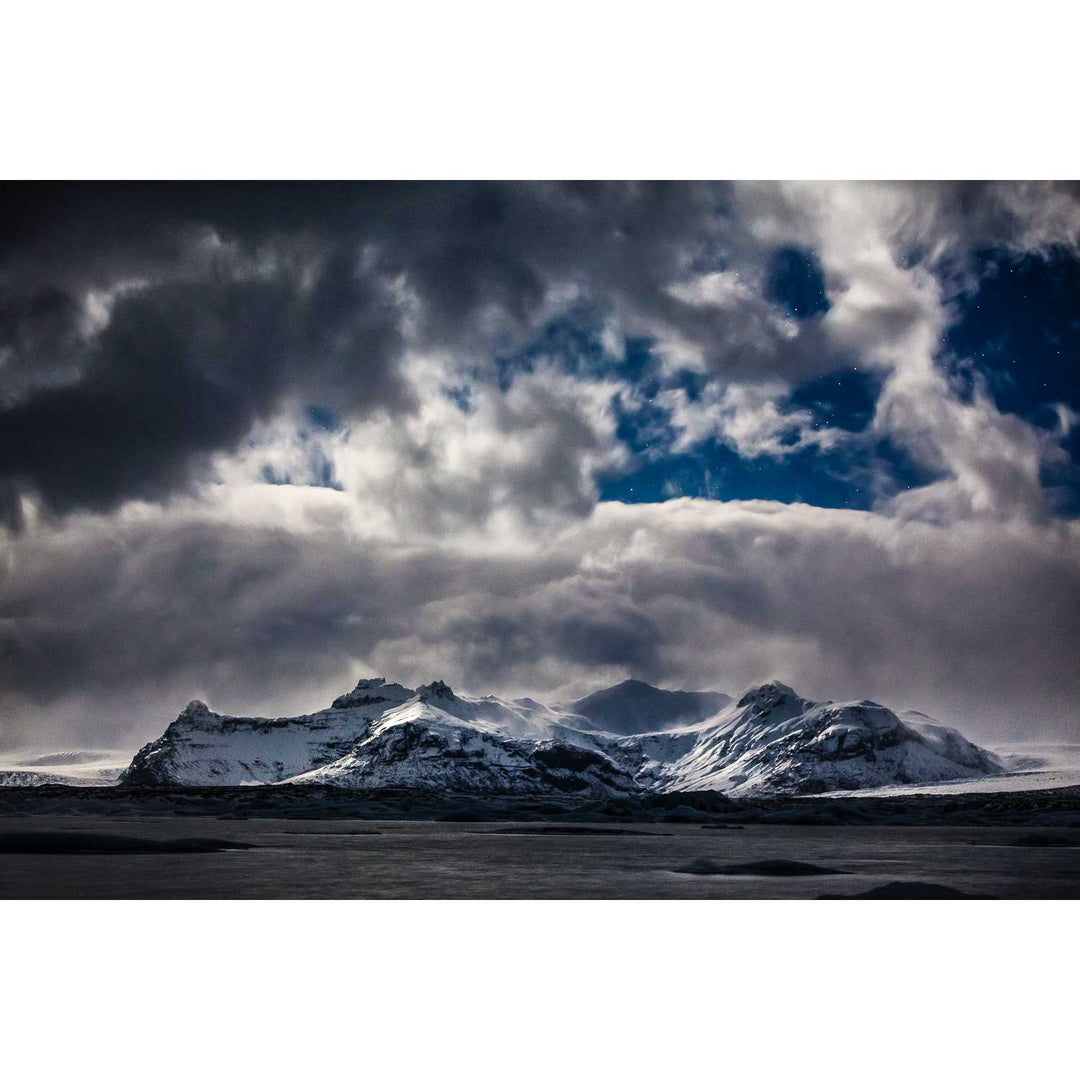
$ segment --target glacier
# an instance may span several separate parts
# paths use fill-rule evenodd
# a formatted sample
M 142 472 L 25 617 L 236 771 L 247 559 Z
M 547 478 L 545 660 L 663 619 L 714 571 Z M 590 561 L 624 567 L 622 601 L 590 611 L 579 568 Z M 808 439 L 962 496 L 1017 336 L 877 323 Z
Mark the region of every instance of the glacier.
M 307 715 L 274 719 L 220 715 L 198 700 L 190 703 L 157 739 L 140 749 L 118 779 L 122 785 L 219 787 L 258 784 L 323 785 L 353 789 L 403 788 L 466 794 L 547 795 L 606 798 L 646 793 L 712 791 L 735 797 L 812 794 L 953 781 L 1004 773 L 1004 762 L 953 729 L 921 714 L 898 714 L 873 701 L 815 702 L 776 681 L 753 687 L 734 699 L 723 693 L 664 690 L 634 679 L 569 703 L 545 704 L 529 698 L 468 697 L 438 681 L 413 689 L 380 678 L 364 679 L 325 709 Z

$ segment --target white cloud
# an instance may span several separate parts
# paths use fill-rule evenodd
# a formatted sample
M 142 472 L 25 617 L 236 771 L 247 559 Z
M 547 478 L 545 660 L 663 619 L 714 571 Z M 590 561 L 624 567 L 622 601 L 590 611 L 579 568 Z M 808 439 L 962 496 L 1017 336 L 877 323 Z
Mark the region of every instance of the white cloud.
M 613 399 L 627 388 L 619 380 L 579 379 L 547 363 L 519 373 L 505 391 L 490 381 L 471 381 L 464 406 L 449 394 L 431 359 L 418 358 L 413 371 L 417 408 L 407 415 L 381 413 L 333 431 L 313 430 L 294 415 L 261 427 L 241 454 L 219 458 L 217 471 L 226 488 L 238 483 L 253 484 L 268 472 L 297 484 L 320 484 L 326 464 L 348 497 L 346 503 L 364 535 L 407 541 L 419 536 L 440 539 L 468 533 L 475 542 L 548 531 L 589 512 L 597 500 L 597 475 L 624 467 L 629 453 L 617 436 Z
M 808 409 L 782 408 L 788 389 L 782 385 L 766 384 L 721 386 L 714 382 L 707 385 L 698 397 L 691 398 L 682 387 L 664 391 L 657 396 L 658 404 L 669 412 L 672 425 L 677 434 L 671 448 L 675 452 L 691 451 L 710 438 L 719 439 L 745 458 L 767 456 L 778 459 L 812 446 L 827 452 L 844 441 L 845 432 L 828 426 L 815 426 L 815 417 Z

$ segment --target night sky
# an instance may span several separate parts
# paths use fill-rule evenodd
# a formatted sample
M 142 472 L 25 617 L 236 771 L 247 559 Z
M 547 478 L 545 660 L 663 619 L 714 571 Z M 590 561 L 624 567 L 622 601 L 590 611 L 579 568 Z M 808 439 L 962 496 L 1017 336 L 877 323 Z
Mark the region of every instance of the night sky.
M 0 192 L 0 745 L 131 745 L 154 734 L 193 696 L 223 711 L 278 714 L 319 708 L 365 673 L 413 684 L 441 678 L 462 691 L 565 699 L 629 676 L 668 686 L 733 691 L 774 676 L 817 698 L 867 697 L 928 712 L 981 738 L 1080 737 L 1080 186 L 1059 184 L 737 184 L 4 184 Z

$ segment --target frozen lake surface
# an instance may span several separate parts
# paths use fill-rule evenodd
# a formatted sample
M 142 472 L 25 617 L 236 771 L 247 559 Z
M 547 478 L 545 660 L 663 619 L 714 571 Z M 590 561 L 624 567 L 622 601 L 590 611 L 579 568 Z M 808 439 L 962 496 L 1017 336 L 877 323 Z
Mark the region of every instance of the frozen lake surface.
M 1080 846 L 1024 846 L 1016 841 L 1080 845 L 1079 828 L 891 826 L 806 826 L 762 825 L 718 829 L 689 824 L 582 825 L 509 822 L 222 820 L 211 816 L 127 819 L 110 816 L 11 815 L 0 820 L 0 898 L 669 898 L 704 899 L 815 898 L 825 894 L 855 895 L 892 882 L 922 882 L 996 898 L 1080 898 Z M 782 858 L 846 873 L 787 877 L 753 873 L 722 875 L 678 872 L 698 861 L 723 867 Z M 100 853 L 77 853 L 97 837 L 115 849 Z M 191 840 L 252 845 L 243 849 L 218 851 Z M 62 833 L 64 853 L 34 853 L 46 849 Z M 170 842 L 195 850 L 169 851 Z

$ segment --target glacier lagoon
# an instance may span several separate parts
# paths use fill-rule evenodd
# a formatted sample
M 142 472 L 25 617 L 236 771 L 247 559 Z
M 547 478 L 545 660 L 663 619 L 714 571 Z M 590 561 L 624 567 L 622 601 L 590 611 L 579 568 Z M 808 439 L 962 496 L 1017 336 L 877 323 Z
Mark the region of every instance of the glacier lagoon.
M 973 898 L 1080 898 L 1080 845 L 1080 827 L 774 825 L 760 824 L 718 828 L 688 822 L 585 824 L 508 821 L 468 822 L 353 820 L 222 819 L 203 815 L 162 818 L 46 814 L 5 816 L 0 823 L 0 898 L 337 898 L 406 899 L 458 898 L 637 899 L 809 899 L 827 895 L 853 897 L 894 883 L 935 885 Z M 97 836 L 118 837 L 186 850 L 120 850 L 49 853 L 49 837 L 81 835 L 91 849 Z M 682 873 L 700 859 L 724 868 L 788 859 L 836 873 Z M 251 846 L 215 851 L 192 843 L 207 840 Z M 41 845 L 25 843 L 36 834 Z

